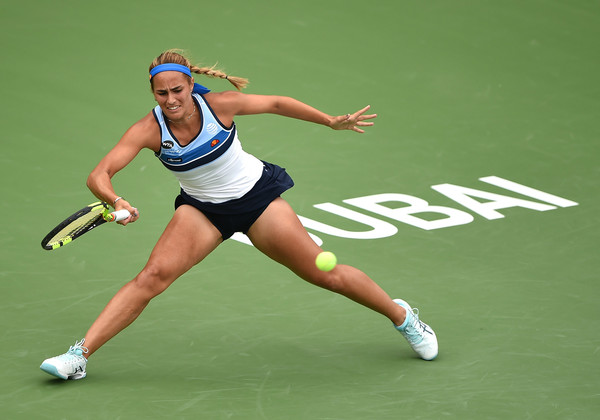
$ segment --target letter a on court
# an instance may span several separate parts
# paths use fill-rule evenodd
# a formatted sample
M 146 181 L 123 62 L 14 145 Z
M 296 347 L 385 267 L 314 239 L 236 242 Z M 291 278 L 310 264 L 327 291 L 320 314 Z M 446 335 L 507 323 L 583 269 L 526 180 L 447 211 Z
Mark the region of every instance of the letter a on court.
M 516 207 L 521 207 L 539 211 L 545 211 L 556 209 L 555 206 L 507 196 L 450 184 L 441 184 L 430 187 L 433 189 L 489 220 L 503 218 L 504 216 L 496 210 L 507 208 Z M 487 183 L 544 201 L 550 203 L 564 207 L 577 205 L 577 203 L 497 177 L 485 177 L 480 179 Z M 474 199 L 472 197 L 480 198 L 489 201 L 485 202 L 481 202 Z

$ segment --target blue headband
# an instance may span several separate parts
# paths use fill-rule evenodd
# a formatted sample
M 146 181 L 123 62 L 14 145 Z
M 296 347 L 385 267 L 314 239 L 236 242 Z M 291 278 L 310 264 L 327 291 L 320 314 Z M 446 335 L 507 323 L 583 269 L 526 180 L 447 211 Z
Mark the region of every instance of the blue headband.
M 183 65 L 172 63 L 161 64 L 156 66 L 150 70 L 150 78 L 154 77 L 158 73 L 166 71 L 177 71 L 185 74 L 190 77 L 192 76 L 189 67 Z
M 157 74 L 166 71 L 177 71 L 187 75 L 188 77 L 192 77 L 190 69 L 186 66 L 178 64 L 172 63 L 164 63 L 156 66 L 150 70 L 150 80 Z M 194 93 L 204 94 L 209 92 L 211 90 L 195 82 L 193 90 Z

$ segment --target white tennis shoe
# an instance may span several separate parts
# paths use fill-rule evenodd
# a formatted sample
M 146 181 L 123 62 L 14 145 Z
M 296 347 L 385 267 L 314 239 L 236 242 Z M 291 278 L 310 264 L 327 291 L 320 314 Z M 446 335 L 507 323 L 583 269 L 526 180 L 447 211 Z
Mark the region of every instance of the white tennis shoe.
M 65 380 L 70 379 L 75 380 L 85 378 L 86 372 L 87 359 L 83 355 L 84 353 L 88 353 L 89 350 L 83 346 L 85 339 L 84 339 L 71 346 L 67 352 L 61 355 L 44 360 L 40 367 L 44 371 L 52 375 Z
M 438 354 L 438 345 L 437 338 L 433 330 L 426 324 L 419 320 L 419 312 L 417 308 L 412 308 L 408 303 L 401 299 L 394 299 L 395 303 L 403 307 L 406 311 L 406 319 L 402 326 L 395 326 L 398 331 L 405 337 L 415 352 L 424 360 L 432 360 L 436 358 Z

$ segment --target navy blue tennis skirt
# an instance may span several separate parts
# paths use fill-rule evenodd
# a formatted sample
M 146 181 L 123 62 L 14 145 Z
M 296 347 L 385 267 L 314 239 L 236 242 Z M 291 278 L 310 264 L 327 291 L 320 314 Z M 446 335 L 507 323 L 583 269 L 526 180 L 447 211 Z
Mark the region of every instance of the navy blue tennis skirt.
M 263 161 L 263 171 L 262 175 L 251 190 L 240 198 L 217 204 L 197 200 L 181 190 L 175 201 L 175 209 L 184 204 L 193 206 L 204 214 L 222 234 L 224 240 L 228 239 L 236 232 L 246 233 L 273 200 L 279 197 L 282 193 L 291 188 L 295 184 L 285 170 L 277 165 Z

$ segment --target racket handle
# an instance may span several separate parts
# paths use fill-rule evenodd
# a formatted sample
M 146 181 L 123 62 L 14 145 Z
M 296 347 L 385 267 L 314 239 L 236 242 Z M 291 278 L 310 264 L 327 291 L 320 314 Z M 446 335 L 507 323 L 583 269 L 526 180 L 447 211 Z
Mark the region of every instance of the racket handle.
M 109 213 L 104 217 L 107 222 L 111 222 L 115 221 L 115 222 L 123 220 L 129 217 L 130 216 L 130 212 L 125 209 L 121 209 L 123 210 L 120 210 Z

